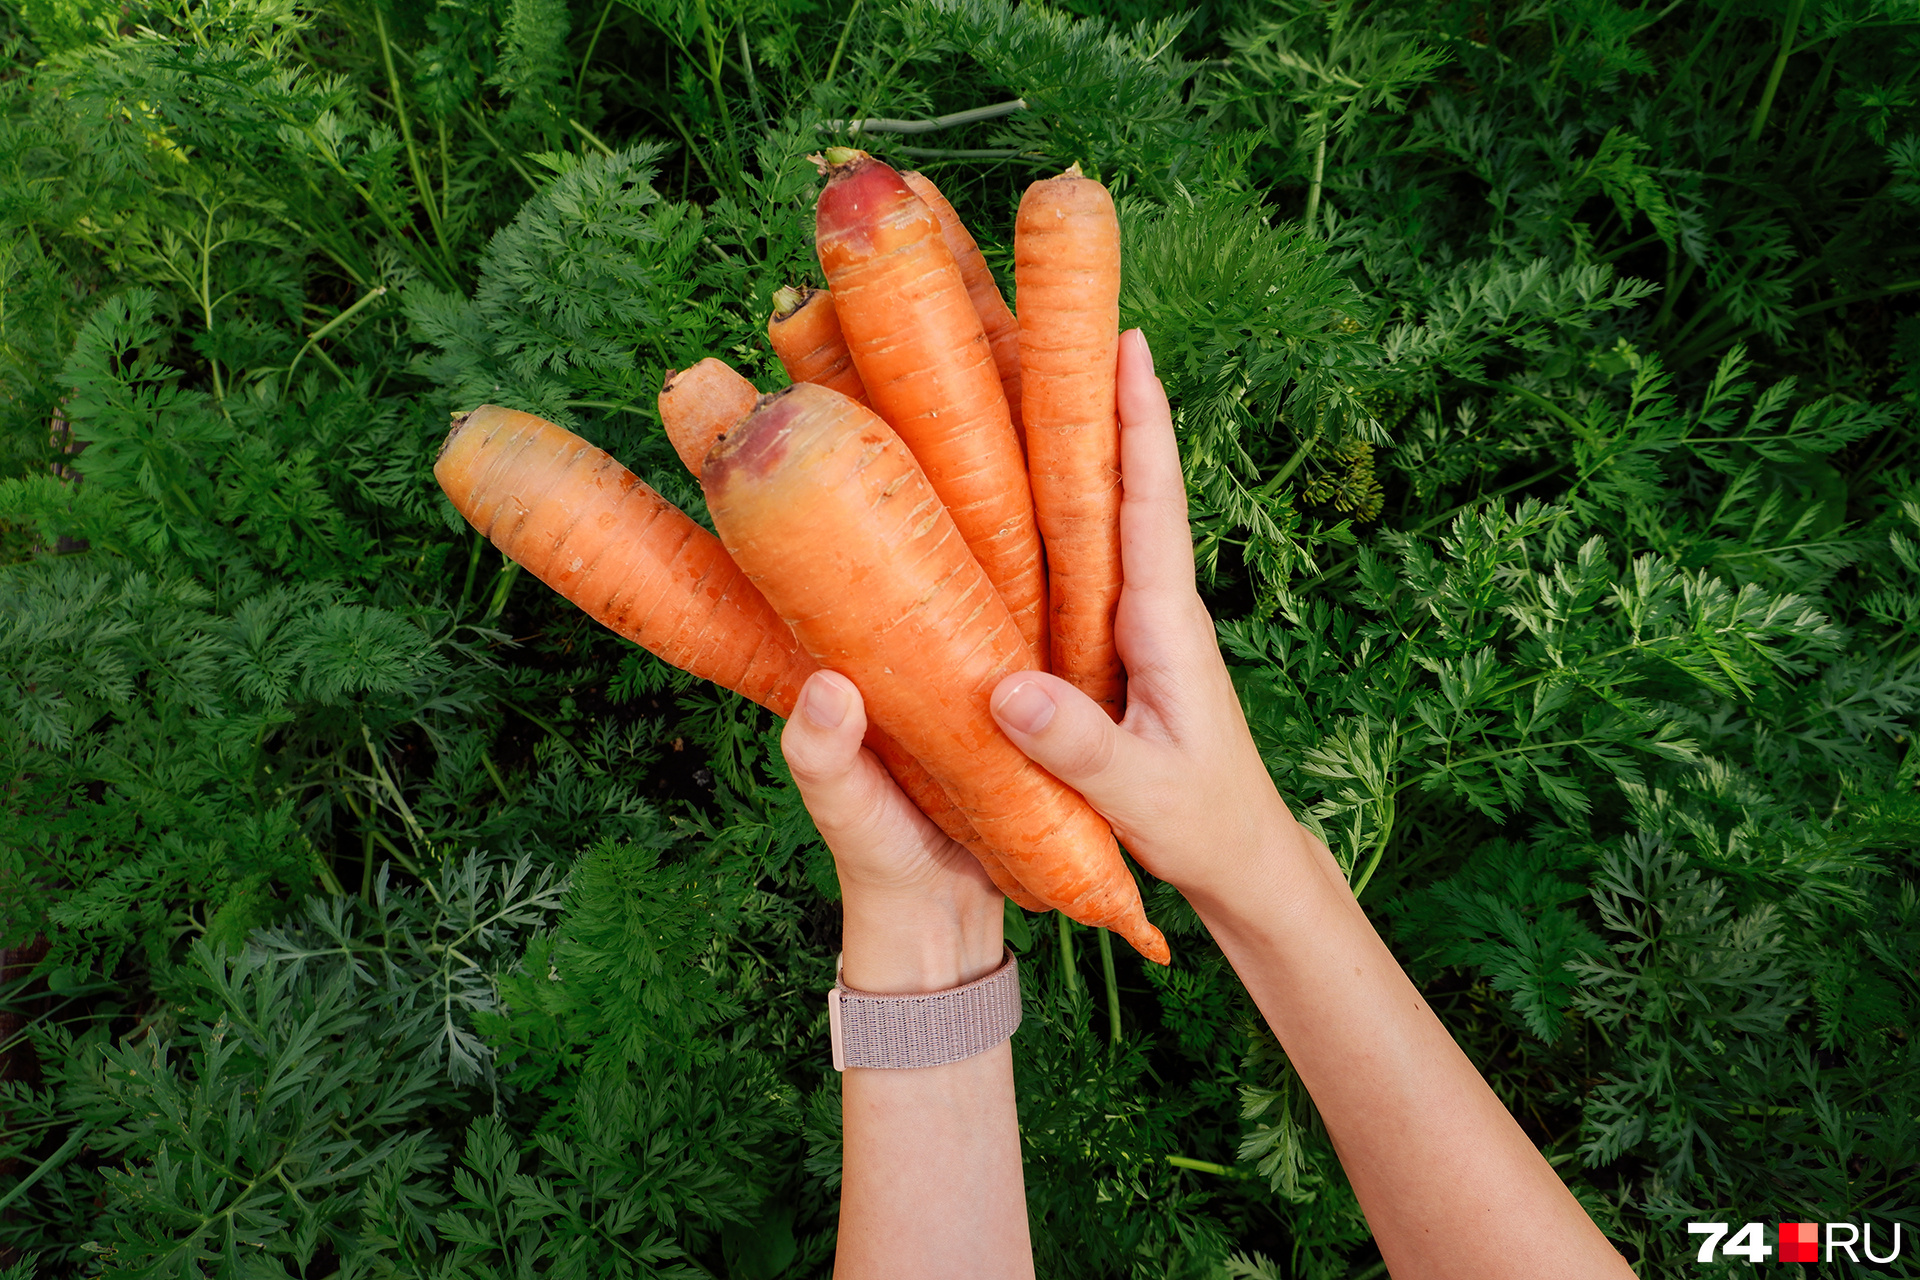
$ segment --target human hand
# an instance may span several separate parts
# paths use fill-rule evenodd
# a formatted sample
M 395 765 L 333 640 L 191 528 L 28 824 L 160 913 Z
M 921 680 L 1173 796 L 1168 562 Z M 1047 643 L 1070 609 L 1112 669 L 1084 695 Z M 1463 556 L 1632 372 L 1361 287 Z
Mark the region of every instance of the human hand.
M 1003 962 L 1003 898 L 972 854 L 940 831 L 901 791 L 877 760 L 861 746 L 867 723 L 861 694 L 851 681 L 836 672 L 820 671 L 809 678 L 782 733 L 781 749 L 817 828 L 834 857 L 844 902 L 842 966 L 845 983 L 853 989 L 894 994 L 940 990 L 980 978 Z
M 1186 494 L 1166 393 L 1155 375 L 1144 335 L 1133 329 L 1121 338 L 1117 378 L 1123 496 L 1120 518 L 1124 583 L 1115 621 L 1115 641 L 1128 675 L 1126 716 L 1117 726 L 1098 705 L 1059 677 L 1033 671 L 1007 676 L 994 690 L 990 707 L 1003 730 L 1029 757 L 1081 793 L 1105 817 L 1140 864 L 1190 897 L 1229 897 L 1259 860 L 1271 867 L 1276 852 L 1296 869 L 1319 866 L 1261 762 L 1218 647 L 1212 621 L 1196 590 Z

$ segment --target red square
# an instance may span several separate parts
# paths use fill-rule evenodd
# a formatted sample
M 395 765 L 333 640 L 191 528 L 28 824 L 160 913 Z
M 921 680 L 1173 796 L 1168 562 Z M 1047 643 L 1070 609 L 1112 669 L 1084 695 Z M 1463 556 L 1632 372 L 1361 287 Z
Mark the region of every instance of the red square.
M 1819 1224 L 1805 1223 L 1779 1223 L 1779 1262 L 1818 1262 Z

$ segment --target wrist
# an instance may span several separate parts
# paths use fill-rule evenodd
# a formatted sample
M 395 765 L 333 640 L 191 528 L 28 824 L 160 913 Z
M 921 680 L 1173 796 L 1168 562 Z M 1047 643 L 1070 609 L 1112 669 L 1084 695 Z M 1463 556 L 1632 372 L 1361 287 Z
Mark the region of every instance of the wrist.
M 1351 896 L 1345 878 L 1325 847 L 1281 805 L 1275 821 L 1264 824 L 1242 847 L 1242 854 L 1226 865 L 1216 859 L 1212 869 L 1227 874 L 1213 874 L 1200 881 L 1175 885 L 1215 936 L 1247 927 L 1258 928 L 1294 914 L 1334 886 L 1342 896 Z
M 999 895 L 973 894 L 951 897 L 917 896 L 905 899 L 879 894 L 847 893 L 843 896 L 842 981 L 851 989 L 879 994 L 910 994 L 938 991 L 971 982 L 998 968 L 1004 958 L 1004 911 Z

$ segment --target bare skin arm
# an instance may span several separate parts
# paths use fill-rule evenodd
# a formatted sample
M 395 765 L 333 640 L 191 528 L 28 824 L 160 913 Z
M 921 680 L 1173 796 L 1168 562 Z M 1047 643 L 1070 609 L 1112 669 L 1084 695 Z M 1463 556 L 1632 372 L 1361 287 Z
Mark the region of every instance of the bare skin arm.
M 945 1066 L 907 1070 L 848 1069 L 843 1076 L 843 1183 L 835 1276 L 840 1280 L 1029 1280 L 1033 1273 L 1009 1043 Z M 782 736 L 782 749 L 817 826 L 836 860 L 844 906 L 842 974 L 847 987 L 890 995 L 940 990 L 982 977 L 1002 963 L 1003 900 L 969 852 L 946 838 L 909 802 L 861 743 L 866 723 L 861 698 L 850 680 L 825 671 L 812 676 Z
M 1633 1274 L 1467 1060 L 1373 929 L 1328 851 L 1294 820 L 1258 757 L 1195 584 L 1184 487 L 1168 405 L 1140 333 L 1123 336 L 1120 359 L 1124 584 L 1115 633 L 1129 675 L 1128 712 L 1120 725 L 1062 680 L 1036 672 L 1007 677 L 995 691 L 992 705 L 1003 728 L 1032 758 L 1087 796 L 1145 868 L 1183 891 L 1235 967 L 1315 1100 L 1392 1275 L 1398 1280 L 1619 1279 Z
M 1115 630 L 1129 674 L 1129 713 L 1120 725 L 1061 680 L 1036 672 L 1009 677 L 993 694 L 994 712 L 1013 741 L 1094 803 L 1146 868 L 1182 889 L 1243 979 L 1318 1105 L 1392 1274 L 1400 1280 L 1620 1280 L 1632 1274 L 1472 1067 L 1375 933 L 1329 853 L 1294 820 L 1259 760 L 1194 583 L 1185 496 L 1166 398 L 1138 332 L 1123 337 L 1120 362 L 1125 586 Z M 964 1062 L 917 1072 L 848 1071 L 844 1081 L 845 1155 L 837 1277 L 1032 1277 L 1009 1052 L 1005 1046 Z M 857 691 L 842 676 L 815 675 L 783 737 L 783 750 L 838 867 L 845 902 L 844 977 L 850 987 L 891 992 L 938 990 L 985 974 L 1001 956 L 1001 899 L 970 857 L 917 812 L 859 745 L 866 721 Z

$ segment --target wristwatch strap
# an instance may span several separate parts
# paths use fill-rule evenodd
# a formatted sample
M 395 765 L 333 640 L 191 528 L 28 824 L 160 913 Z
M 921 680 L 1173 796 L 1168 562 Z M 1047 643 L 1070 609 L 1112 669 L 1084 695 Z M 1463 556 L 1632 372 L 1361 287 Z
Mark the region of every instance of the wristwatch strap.
M 977 1055 L 1009 1038 L 1022 1018 L 1016 958 L 1009 947 L 1002 965 L 975 981 L 941 991 L 903 995 L 885 995 L 849 989 L 837 982 L 828 994 L 829 1025 L 835 1071 L 850 1067 L 904 1069 L 941 1065 Z

